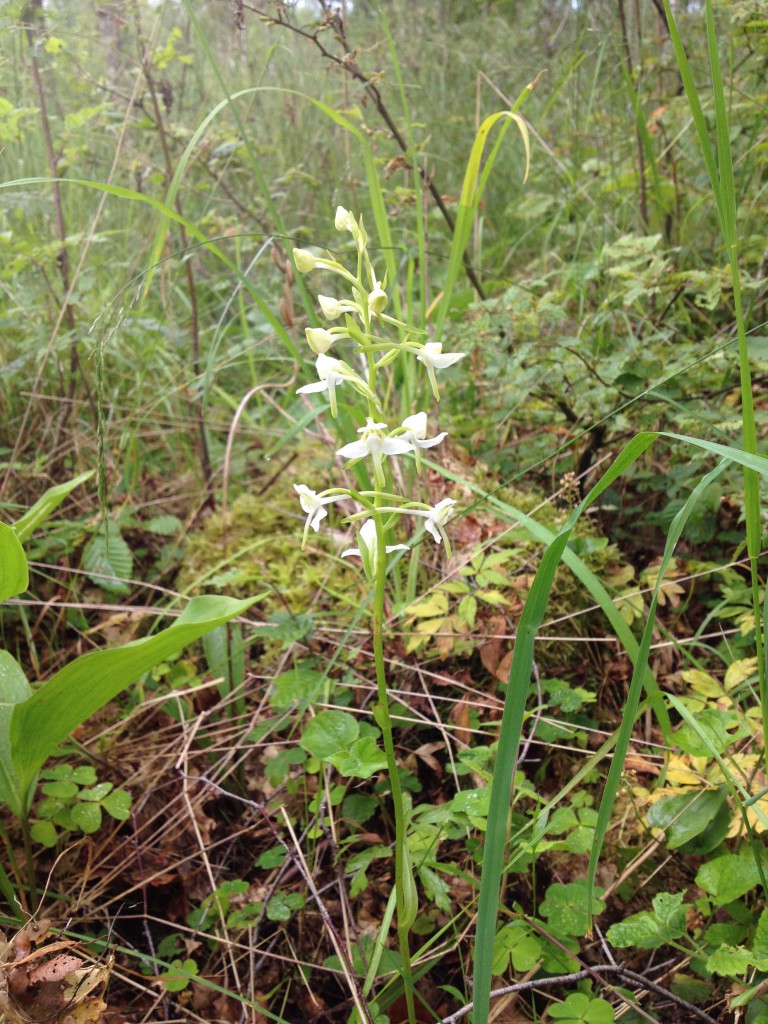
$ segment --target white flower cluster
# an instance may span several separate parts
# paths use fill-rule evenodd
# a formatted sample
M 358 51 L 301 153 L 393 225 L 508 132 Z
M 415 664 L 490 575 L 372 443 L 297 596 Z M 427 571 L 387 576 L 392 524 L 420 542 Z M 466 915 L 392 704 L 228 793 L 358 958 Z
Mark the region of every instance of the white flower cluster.
M 359 532 L 359 547 L 344 550 L 341 557 L 360 556 L 369 579 L 374 577 L 377 545 L 377 520 L 386 530 L 397 515 L 414 515 L 423 519 L 425 527 L 437 543 L 448 542 L 444 529 L 456 503 L 448 497 L 434 506 L 400 499 L 387 490 L 386 458 L 413 453 L 418 470 L 422 450 L 438 445 L 446 436 L 445 431 L 428 438 L 427 414 L 423 411 L 406 417 L 399 426 L 391 430 L 382 419 L 382 408 L 376 393 L 376 372 L 406 354 L 413 355 L 426 369 L 433 395 L 440 400 L 435 371 L 449 367 L 463 358 L 464 353 L 443 353 L 441 344 L 422 340 L 425 333 L 387 314 L 386 281 L 379 281 L 368 256 L 366 233 L 362 222 L 340 206 L 335 217 L 336 230 L 350 232 L 357 248 L 357 276 L 336 260 L 296 248 L 293 252 L 296 268 L 303 274 L 320 267 L 334 273 L 351 287 L 352 299 L 318 295 L 322 314 L 329 323 L 344 318 L 343 326 L 306 328 L 305 334 L 310 348 L 316 355 L 317 381 L 299 388 L 297 394 L 328 393 L 331 415 L 338 416 L 337 388 L 346 383 L 368 402 L 368 422 L 357 430 L 359 438 L 341 447 L 336 454 L 353 463 L 370 456 L 375 490 L 358 492 L 345 488 L 334 488 L 318 493 L 303 484 L 294 485 L 306 516 L 304 544 L 310 528 L 317 531 L 327 514 L 326 506 L 345 497 L 353 497 L 365 510 L 350 517 L 351 521 L 366 518 Z M 326 354 L 339 341 L 350 341 L 368 366 L 367 380 L 345 361 Z M 374 321 L 381 329 L 395 328 L 400 340 L 383 339 L 371 332 Z M 386 552 L 408 549 L 404 544 L 386 546 Z

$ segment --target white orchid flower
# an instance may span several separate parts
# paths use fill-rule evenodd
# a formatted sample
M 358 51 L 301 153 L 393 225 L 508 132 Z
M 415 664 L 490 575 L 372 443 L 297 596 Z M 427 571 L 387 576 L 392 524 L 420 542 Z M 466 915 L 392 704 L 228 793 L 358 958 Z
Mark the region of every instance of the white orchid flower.
M 339 495 L 324 497 L 305 485 L 301 484 L 294 484 L 294 489 L 298 493 L 302 510 L 307 513 L 303 537 L 302 547 L 305 546 L 310 527 L 317 532 L 323 518 L 327 517 L 327 512 L 324 506 L 339 499 Z
M 336 397 L 336 387 L 339 383 L 348 382 L 360 393 L 370 400 L 375 402 L 375 397 L 366 383 L 354 370 L 345 363 L 321 352 L 316 359 L 316 367 L 320 380 L 303 386 L 297 389 L 297 394 L 307 394 L 328 391 L 332 416 L 336 417 L 338 413 Z
M 412 449 L 410 443 L 402 438 L 386 436 L 387 425 L 383 423 L 376 423 L 369 416 L 366 426 L 357 430 L 361 436 L 359 440 L 349 443 L 338 450 L 337 455 L 346 459 L 356 459 L 371 455 L 374 462 L 374 469 L 376 474 L 380 474 L 383 467 L 383 459 L 385 455 L 395 455 L 404 454 Z
M 435 399 L 439 402 L 439 394 L 435 374 L 435 369 L 444 369 L 463 359 L 466 353 L 442 353 L 442 343 L 432 342 L 426 342 L 415 358 L 425 365 Z
M 433 536 L 436 542 L 440 543 L 444 538 L 448 547 L 448 540 L 445 534 L 444 528 L 453 511 L 456 501 L 451 498 L 444 498 L 433 508 L 425 509 L 405 508 L 398 510 L 403 514 L 415 515 L 424 518 L 426 530 Z M 389 509 L 382 509 L 382 511 L 389 511 Z
M 318 301 L 322 312 L 326 319 L 331 321 L 339 318 L 343 313 L 348 312 L 360 315 L 360 307 L 354 302 L 347 300 L 341 300 L 320 294 L 318 294 Z
M 404 419 L 402 423 L 405 432 L 402 436 L 411 446 L 415 454 L 417 468 L 420 468 L 420 449 L 430 448 L 438 444 L 447 436 L 446 432 L 442 432 L 432 438 L 427 438 L 427 418 L 426 413 L 422 411 Z
M 349 548 L 342 552 L 341 557 L 357 556 L 362 559 L 364 569 L 368 578 L 374 580 L 375 574 L 377 534 L 375 522 L 371 519 L 366 519 L 358 533 L 359 548 Z M 385 550 L 387 554 L 400 550 L 408 550 L 407 545 L 398 544 L 396 545 L 387 545 Z

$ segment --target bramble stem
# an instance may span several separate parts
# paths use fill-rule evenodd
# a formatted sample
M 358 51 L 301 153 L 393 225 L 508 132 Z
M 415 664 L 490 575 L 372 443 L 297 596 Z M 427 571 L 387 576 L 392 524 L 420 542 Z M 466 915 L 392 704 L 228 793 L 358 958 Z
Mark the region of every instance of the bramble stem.
M 394 746 L 392 720 L 390 715 L 383 650 L 383 630 L 386 564 L 386 543 L 382 515 L 374 514 L 376 535 L 375 583 L 373 617 L 373 646 L 376 674 L 378 701 L 376 720 L 382 732 L 395 820 L 395 881 L 397 928 L 409 1024 L 416 1023 L 409 940 L 409 933 L 417 909 L 415 886 L 407 846 L 405 811 Z

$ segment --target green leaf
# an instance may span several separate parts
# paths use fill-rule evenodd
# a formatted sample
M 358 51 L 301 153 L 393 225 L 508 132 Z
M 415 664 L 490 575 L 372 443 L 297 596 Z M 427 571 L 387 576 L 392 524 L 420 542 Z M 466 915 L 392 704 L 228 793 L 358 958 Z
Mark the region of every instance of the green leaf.
M 192 599 L 173 625 L 153 636 L 134 641 L 117 648 L 88 653 L 67 665 L 25 700 L 13 707 L 10 725 L 10 764 L 19 781 L 13 802 L 5 792 L 1 794 L 19 817 L 24 817 L 38 772 L 45 761 L 72 731 L 156 664 L 172 656 L 213 628 L 246 611 L 253 600 L 237 601 L 226 597 L 206 596 Z M 5 763 L 5 755 L 0 745 L 0 757 Z
M 29 584 L 27 562 L 22 546 L 15 531 L 7 525 L 0 523 L 0 602 L 23 592 L 27 590 Z
M 198 974 L 198 966 L 194 960 L 188 958 L 183 961 L 179 959 L 173 959 L 169 970 L 158 976 L 167 992 L 180 992 L 187 988 L 189 984 Z
M 82 565 L 93 583 L 110 593 L 125 595 L 130 593 L 130 588 L 124 581 L 131 577 L 133 565 L 133 554 L 121 535 L 117 524 L 110 521 L 101 525 L 98 531 L 87 545 L 83 552 Z
M 23 543 L 50 515 L 72 491 L 93 476 L 94 470 L 89 470 L 64 483 L 49 488 L 22 517 L 15 522 L 13 529 L 19 541 Z
M 21 803 L 21 787 L 10 756 L 11 740 L 11 721 L 14 707 L 31 697 L 32 690 L 23 671 L 9 652 L 0 649 L 0 799 L 9 805 L 16 814 Z
M 653 804 L 647 815 L 648 824 L 653 827 L 664 829 L 666 833 L 667 844 L 670 849 L 676 849 L 706 831 L 725 803 L 727 807 L 727 794 L 719 789 L 701 791 L 670 797 L 663 797 Z
M 548 1009 L 549 1015 L 563 1024 L 613 1024 L 615 1017 L 613 1008 L 610 1003 L 601 998 L 594 998 L 584 993 L 577 992 L 569 994 L 563 1003 L 552 1003 Z
M 62 800 L 66 800 L 71 798 L 78 794 L 79 788 L 74 782 L 66 780 L 58 780 L 45 783 L 42 787 L 42 792 L 47 796 L 56 798 Z
M 519 972 L 527 972 L 534 969 L 542 956 L 542 944 L 528 924 L 523 921 L 515 921 L 502 927 L 497 933 L 494 943 L 493 966 L 495 976 L 505 974 L 511 962 L 514 969 Z
M 299 742 L 300 746 L 310 754 L 324 760 L 329 760 L 333 755 L 350 748 L 359 735 L 359 725 L 357 719 L 348 712 L 337 710 L 328 710 L 320 712 L 306 724 Z
M 52 848 L 56 846 L 58 839 L 58 835 L 54 824 L 50 821 L 37 821 L 32 824 L 30 830 L 31 838 L 35 841 L 48 848 Z
M 71 809 L 71 818 L 74 824 L 85 834 L 93 834 L 101 827 L 102 821 L 102 814 L 100 805 L 97 803 L 77 803 Z
M 266 908 L 266 916 L 271 920 L 277 922 L 288 922 L 295 911 L 302 909 L 305 905 L 305 899 L 300 893 L 292 892 L 278 891 L 268 902 Z
M 585 935 L 589 920 L 587 907 L 588 887 L 585 879 L 569 883 L 555 883 L 549 886 L 539 909 L 540 913 L 549 920 L 550 925 L 560 933 L 570 936 Z M 600 914 L 606 905 L 600 897 L 603 890 L 596 887 L 591 902 L 591 914 Z
M 716 906 L 722 906 L 739 898 L 757 886 L 761 880 L 758 866 L 752 857 L 727 853 L 703 864 L 696 876 L 695 882 L 708 893 Z
M 354 741 L 347 750 L 337 750 L 334 754 L 327 755 L 324 759 L 336 768 L 342 776 L 347 777 L 370 778 L 373 774 L 386 768 L 387 764 L 385 755 L 371 736 L 364 736 Z
M 114 819 L 120 821 L 129 820 L 132 803 L 132 797 L 126 790 L 120 789 L 115 789 L 106 796 L 101 802 L 102 808 Z
M 733 713 L 711 709 L 704 709 L 696 715 L 695 726 L 685 721 L 675 733 L 675 740 L 682 749 L 690 755 L 696 757 L 711 757 L 711 748 L 722 754 L 732 741 L 733 737 L 728 731 L 728 727 L 736 722 Z
M 281 673 L 274 681 L 273 688 L 269 698 L 270 705 L 278 710 L 286 710 L 295 706 L 305 708 L 319 700 L 322 696 L 326 680 L 325 674 L 307 665 L 300 665 L 295 668 Z
M 173 515 L 168 514 L 151 518 L 144 525 L 144 529 L 150 533 L 161 536 L 174 536 L 181 532 L 183 525 L 180 519 Z
M 618 948 L 633 946 L 643 949 L 656 949 L 682 936 L 686 930 L 686 913 L 690 906 L 683 903 L 684 893 L 671 894 L 667 893 L 659 893 L 652 899 L 653 912 L 644 911 L 630 916 L 610 927 L 606 934 L 610 943 Z
M 762 971 L 768 970 L 768 957 L 758 955 L 743 946 L 732 946 L 724 943 L 707 959 L 706 968 L 710 973 L 733 977 L 741 976 L 751 967 L 756 967 Z

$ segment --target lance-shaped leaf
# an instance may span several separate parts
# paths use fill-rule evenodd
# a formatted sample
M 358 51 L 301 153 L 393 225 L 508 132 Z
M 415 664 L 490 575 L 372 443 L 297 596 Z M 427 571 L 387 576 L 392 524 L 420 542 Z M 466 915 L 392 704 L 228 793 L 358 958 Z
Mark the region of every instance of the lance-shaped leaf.
M 216 627 L 245 612 L 254 601 L 237 601 L 227 597 L 205 596 L 192 599 L 178 620 L 171 626 L 156 635 L 128 643 L 121 647 L 88 653 L 67 665 L 23 702 L 13 708 L 10 727 L 10 767 L 19 781 L 19 803 L 14 812 L 25 814 L 39 769 L 56 748 L 79 725 L 150 669 Z

